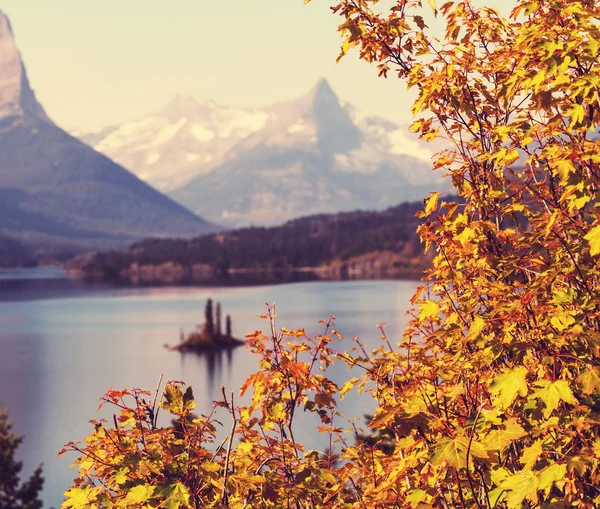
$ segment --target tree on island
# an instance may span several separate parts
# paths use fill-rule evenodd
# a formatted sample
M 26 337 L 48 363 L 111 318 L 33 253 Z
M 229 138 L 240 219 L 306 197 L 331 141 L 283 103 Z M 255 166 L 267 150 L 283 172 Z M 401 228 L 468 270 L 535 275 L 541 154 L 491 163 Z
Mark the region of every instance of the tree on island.
M 41 466 L 36 469 L 28 480 L 24 482 L 20 482 L 20 475 L 23 465 L 21 461 L 16 461 L 15 456 L 17 448 L 22 442 L 23 438 L 15 434 L 12 430 L 12 423 L 8 422 L 8 414 L 0 407 L 0 509 L 41 509 L 43 505 L 39 497 L 44 483 Z
M 222 309 L 221 304 L 217 302 L 215 308 L 215 314 L 213 317 L 213 300 L 209 298 L 206 303 L 205 308 L 205 322 L 202 326 L 198 326 L 196 330 L 184 337 L 181 331 L 179 345 L 169 347 L 181 351 L 194 351 L 198 352 L 219 350 L 220 349 L 230 349 L 244 344 L 244 341 L 232 337 L 232 324 L 230 315 L 227 315 L 226 322 L 226 331 L 223 335 L 222 328 Z
M 231 338 L 232 336 L 232 327 L 231 318 L 229 314 L 226 317 L 226 332 L 225 334 L 227 338 Z
M 222 333 L 221 320 L 221 305 L 219 301 L 216 305 L 215 318 L 215 325 L 216 337 L 220 337 Z
M 213 301 L 209 298 L 206 303 L 205 308 L 205 321 L 204 328 L 206 332 L 207 338 L 210 340 L 214 339 L 214 330 L 213 307 Z

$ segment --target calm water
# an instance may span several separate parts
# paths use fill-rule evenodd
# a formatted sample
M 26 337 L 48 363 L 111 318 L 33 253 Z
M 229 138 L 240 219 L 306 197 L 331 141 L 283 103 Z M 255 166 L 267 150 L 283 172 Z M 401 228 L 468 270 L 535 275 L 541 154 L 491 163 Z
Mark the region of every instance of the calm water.
M 178 342 L 180 328 L 188 331 L 203 320 L 204 303 L 208 297 L 221 302 L 224 314 L 232 314 L 234 336 L 241 337 L 250 330 L 267 329 L 267 323 L 256 316 L 265 312 L 265 302 L 277 303 L 278 327 L 303 328 L 310 334 L 323 331 L 319 321 L 335 314 L 337 330 L 350 340 L 356 334 L 372 348 L 380 345 L 378 323 L 385 322 L 390 339 L 398 339 L 406 320 L 405 313 L 416 282 L 391 281 L 298 283 L 287 285 L 237 288 L 199 288 L 113 289 L 101 286 L 91 287 L 66 279 L 58 269 L 0 270 L 0 400 L 9 411 L 17 432 L 26 438 L 19 451 L 27 473 L 43 461 L 46 480 L 44 499 L 47 507 L 60 505 L 62 494 L 76 474 L 67 468 L 75 456 L 54 457 L 65 442 L 84 438 L 91 430 L 88 420 L 99 417 L 96 409 L 100 398 L 109 388 L 141 387 L 153 391 L 161 374 L 167 379 L 182 380 L 193 386 L 200 414 L 208 409 L 211 401 L 219 398 L 221 385 L 235 391 L 256 367 L 256 359 L 242 347 L 230 354 L 210 357 L 178 354 L 164 349 L 163 344 Z M 352 396 L 343 401 L 342 410 L 347 418 L 360 415 L 371 410 L 370 401 Z M 320 445 L 308 426 L 302 426 L 296 437 L 316 447 Z M 347 375 L 343 366 L 335 366 L 330 373 L 333 378 L 341 379 Z

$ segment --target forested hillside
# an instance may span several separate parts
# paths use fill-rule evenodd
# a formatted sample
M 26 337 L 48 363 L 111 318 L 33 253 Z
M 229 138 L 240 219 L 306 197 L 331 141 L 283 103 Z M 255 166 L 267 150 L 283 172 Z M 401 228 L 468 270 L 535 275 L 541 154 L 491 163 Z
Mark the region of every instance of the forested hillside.
M 144 280 L 161 279 L 172 283 L 172 278 L 178 281 L 223 278 L 239 272 L 281 272 L 319 268 L 320 277 L 330 279 L 352 277 L 353 271 L 357 277 L 413 277 L 418 275 L 427 263 L 423 256 L 416 230 L 419 220 L 414 215 L 423 205 L 419 202 L 401 204 L 382 212 L 360 211 L 330 215 L 317 215 L 294 220 L 277 227 L 248 228 L 198 237 L 191 240 L 179 239 L 149 239 L 134 244 L 125 252 L 107 252 L 79 257 L 70 263 L 70 268 L 79 269 L 102 278 L 127 277 L 143 273 Z
M 31 266 L 36 265 L 35 258 L 33 252 L 14 240 L 6 237 L 0 236 L 0 268 L 4 267 L 25 266 Z

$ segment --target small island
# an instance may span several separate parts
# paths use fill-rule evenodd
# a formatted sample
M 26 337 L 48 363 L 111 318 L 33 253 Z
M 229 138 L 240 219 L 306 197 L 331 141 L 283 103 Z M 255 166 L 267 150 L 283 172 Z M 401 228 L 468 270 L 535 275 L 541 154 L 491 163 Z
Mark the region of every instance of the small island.
M 213 300 L 208 298 L 205 308 L 205 324 L 186 336 L 185 337 L 182 330 L 180 344 L 173 346 L 167 346 L 172 350 L 176 350 L 182 352 L 195 352 L 197 353 L 232 349 L 239 346 L 243 345 L 245 342 L 232 336 L 232 323 L 230 315 L 226 315 L 225 326 L 225 332 L 223 333 L 221 325 L 221 305 L 217 302 L 214 317 L 213 314 Z

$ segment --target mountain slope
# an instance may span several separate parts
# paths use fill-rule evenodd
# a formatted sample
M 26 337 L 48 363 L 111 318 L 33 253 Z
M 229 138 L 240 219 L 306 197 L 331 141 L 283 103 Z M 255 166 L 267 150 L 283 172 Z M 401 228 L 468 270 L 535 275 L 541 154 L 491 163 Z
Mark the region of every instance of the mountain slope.
M 140 237 L 175 235 L 191 236 L 217 229 L 149 186 L 123 168 L 60 129 L 51 121 L 37 101 L 28 81 L 24 65 L 19 54 L 8 18 L 0 11 L 0 211 L 0 234 L 19 239 L 25 243 L 37 246 L 81 246 L 121 244 Z
M 322 80 L 302 98 L 258 110 L 243 110 L 219 106 L 212 102 L 200 104 L 193 99 L 178 97 L 160 112 L 137 121 L 89 133 L 76 133 L 79 137 L 110 157 L 124 164 L 141 178 L 156 185 L 185 206 L 215 222 L 232 226 L 277 224 L 310 213 L 328 213 L 359 208 L 381 209 L 403 200 L 419 199 L 441 186 L 430 171 L 431 152 L 409 137 L 407 129 L 381 118 L 363 115 L 351 105 L 341 103 L 327 82 Z

